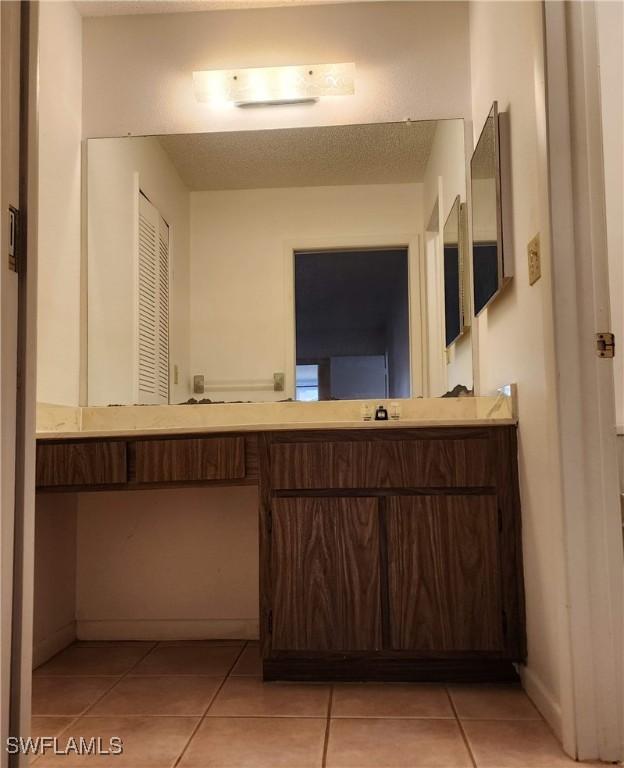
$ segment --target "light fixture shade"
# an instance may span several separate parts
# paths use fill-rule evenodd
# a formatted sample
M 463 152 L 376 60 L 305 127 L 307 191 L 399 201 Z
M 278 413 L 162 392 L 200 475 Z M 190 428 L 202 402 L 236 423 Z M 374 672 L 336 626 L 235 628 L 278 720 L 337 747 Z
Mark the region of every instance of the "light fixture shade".
M 245 68 L 234 70 L 210 70 L 193 72 L 195 94 L 198 101 L 216 104 L 233 103 L 239 106 L 246 106 L 268 104 L 282 104 L 312 101 L 325 96 L 350 95 L 354 94 L 355 65 L 351 63 L 339 63 L 337 64 L 326 64 L 257 68 Z

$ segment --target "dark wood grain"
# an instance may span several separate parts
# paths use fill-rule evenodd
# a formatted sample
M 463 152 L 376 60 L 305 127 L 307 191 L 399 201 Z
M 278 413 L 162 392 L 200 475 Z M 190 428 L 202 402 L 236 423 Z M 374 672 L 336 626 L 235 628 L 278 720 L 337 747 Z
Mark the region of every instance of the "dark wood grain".
M 244 436 L 245 446 L 245 468 L 244 475 L 246 480 L 258 480 L 260 475 L 259 456 L 259 447 L 258 442 L 259 436 L 256 434 L 249 434 Z
M 388 554 L 390 629 L 392 647 L 402 649 L 458 650 L 473 651 L 504 651 L 500 591 L 500 572 L 496 496 L 421 496 L 416 497 L 391 497 L 387 499 Z
M 156 440 L 144 440 L 135 442 L 135 477 L 137 482 L 179 482 L 209 480 L 233 480 L 245 478 L 245 442 L 243 437 L 207 437 L 205 438 Z
M 270 657 L 272 640 L 271 627 L 273 602 L 272 579 L 272 544 L 273 540 L 272 531 L 273 524 L 271 507 L 272 503 L 270 480 L 270 456 L 267 435 L 262 433 L 258 435 L 259 481 L 259 631 L 260 651 L 263 658 Z
M 126 442 L 116 441 L 97 442 L 86 442 L 41 443 L 37 444 L 36 463 L 36 486 L 41 487 L 65 487 L 91 485 L 107 486 L 126 482 Z
M 522 528 L 518 473 L 517 436 L 515 427 L 506 427 L 496 431 L 492 437 L 499 460 L 496 464 L 496 480 L 501 527 L 500 534 L 501 559 L 500 564 L 502 595 L 507 628 L 506 645 L 508 654 L 519 661 L 525 661 L 527 653 L 525 619 L 524 580 L 522 546 Z
M 307 442 L 330 442 L 336 440 L 346 440 L 354 442 L 381 441 L 464 439 L 469 438 L 489 440 L 493 431 L 501 427 L 473 426 L 464 426 L 410 427 L 399 426 L 387 427 L 378 423 L 370 428 L 306 429 L 281 430 L 266 433 L 271 444 Z
M 280 489 L 367 488 L 420 487 L 488 486 L 493 484 L 494 470 L 490 452 L 490 440 L 468 437 L 464 439 L 410 440 L 354 440 L 347 439 L 318 442 L 275 443 L 271 448 L 271 475 L 273 488 Z
M 381 621 L 379 539 L 377 503 L 374 499 L 307 499 L 274 499 L 273 504 L 273 540 L 272 544 L 273 614 L 272 649 L 331 650 L 373 650 L 381 648 Z

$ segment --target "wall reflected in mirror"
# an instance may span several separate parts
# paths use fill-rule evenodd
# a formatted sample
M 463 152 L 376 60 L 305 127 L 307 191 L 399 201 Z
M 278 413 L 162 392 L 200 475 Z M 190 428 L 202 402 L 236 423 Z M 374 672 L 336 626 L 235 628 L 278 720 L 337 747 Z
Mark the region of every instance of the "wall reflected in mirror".
M 470 329 L 464 327 L 460 293 L 462 261 L 458 249 L 455 270 L 447 268 L 444 223 L 466 193 L 464 127 L 462 120 L 416 122 L 88 140 L 87 153 L 88 397 L 89 405 L 198 402 L 400 398 L 443 395 L 458 384 L 472 390 Z M 446 295 L 453 295 L 461 304 L 453 315 Z M 436 227 L 430 228 L 434 208 L 437 213 Z

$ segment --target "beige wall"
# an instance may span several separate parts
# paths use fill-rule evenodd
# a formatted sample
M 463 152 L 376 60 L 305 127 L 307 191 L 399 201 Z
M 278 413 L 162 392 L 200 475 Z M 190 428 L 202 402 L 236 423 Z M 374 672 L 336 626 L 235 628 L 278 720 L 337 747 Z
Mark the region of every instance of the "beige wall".
M 40 90 L 39 113 L 40 152 L 39 213 L 37 400 L 43 402 L 78 406 L 80 377 L 80 278 L 81 256 L 81 162 L 82 112 L 82 20 L 74 4 L 67 2 L 41 3 L 40 16 Z
M 558 457 L 552 315 L 552 294 L 549 249 L 549 220 L 546 177 L 544 70 L 542 43 L 542 10 L 540 2 L 502 3 L 477 2 L 470 4 L 470 28 L 473 120 L 475 142 L 493 100 L 498 98 L 500 110 L 510 112 L 513 240 L 515 259 L 515 277 L 499 298 L 474 321 L 479 334 L 479 361 L 482 393 L 509 382 L 518 382 L 519 416 L 519 450 L 528 641 L 528 664 L 523 674 L 525 684 L 557 732 L 561 734 L 561 707 L 570 645 L 565 614 L 566 596 L 562 547 L 562 514 L 558 474 Z M 542 279 L 529 287 L 526 245 L 538 231 L 542 239 Z
M 76 546 L 77 496 L 73 494 L 38 494 L 36 501 L 35 526 L 35 588 L 33 643 L 33 666 L 38 666 L 75 639 L 76 583 Z
M 467 198 L 466 176 L 465 126 L 463 121 L 449 120 L 438 122 L 435 135 L 423 181 L 422 225 L 423 231 L 428 228 L 433 210 L 437 212 L 437 230 L 441 236 L 430 235 L 430 247 L 425 248 L 427 277 L 429 286 L 427 297 L 427 309 L 431 331 L 429 336 L 428 361 L 432 370 L 429 378 L 430 396 L 439 396 L 461 384 L 471 389 L 473 385 L 471 332 L 468 328 L 445 355 L 444 313 L 443 250 L 442 239 L 443 227 L 457 194 L 464 204 Z M 471 312 L 470 300 L 466 311 Z
M 258 621 L 258 492 L 256 487 L 84 493 L 78 499 L 77 554 L 77 632 L 80 639 L 174 639 L 216 637 L 226 638 L 257 637 Z
M 454 2 L 390 2 L 174 14 L 141 15 L 86 19 L 84 30 L 84 130 L 87 137 L 229 130 L 385 121 L 389 120 L 454 118 L 467 116 L 470 111 L 467 18 L 467 4 Z M 195 101 L 191 77 L 192 70 L 346 61 L 356 63 L 356 95 L 323 100 L 316 105 L 267 110 L 218 109 Z
M 171 403 L 187 400 L 190 394 L 189 357 L 189 253 L 190 223 L 189 192 L 157 139 L 149 137 L 123 140 L 105 139 L 87 142 L 88 210 L 88 401 L 90 405 L 131 404 L 138 402 L 138 381 L 136 367 L 136 313 L 137 309 L 136 286 L 138 240 L 138 189 L 144 192 L 169 224 L 171 280 L 170 321 L 170 361 Z M 179 368 L 179 384 L 173 383 L 173 365 Z
M 461 197 L 461 202 L 466 202 L 466 158 L 464 132 L 464 122 L 456 120 L 445 120 L 437 123 L 431 150 L 423 180 L 423 217 L 427 224 L 437 200 L 440 196 L 440 218 L 444 224 L 457 195 Z
M 293 250 L 299 248 L 410 245 L 410 283 L 412 338 L 414 342 L 412 382 L 415 394 L 420 394 L 420 352 L 418 346 L 420 327 L 418 252 L 419 225 L 421 218 L 421 184 L 396 184 L 207 192 L 191 193 L 191 346 L 192 374 L 204 374 L 207 380 L 228 381 L 271 380 L 274 372 L 286 372 L 286 392 L 209 392 L 212 399 L 281 399 L 294 396 L 294 377 Z

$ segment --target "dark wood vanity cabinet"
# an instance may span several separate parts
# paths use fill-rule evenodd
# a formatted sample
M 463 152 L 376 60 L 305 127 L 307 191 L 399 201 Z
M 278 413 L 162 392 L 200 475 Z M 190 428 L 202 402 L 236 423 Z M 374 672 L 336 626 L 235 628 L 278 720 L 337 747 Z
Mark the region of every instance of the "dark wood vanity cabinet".
M 394 430 L 320 433 L 275 433 L 261 436 L 262 446 L 261 561 L 262 643 L 264 675 L 267 679 L 358 679 L 467 680 L 512 679 L 516 674 L 512 663 L 525 657 L 522 569 L 514 426 L 485 428 Z
M 37 487 L 42 490 L 108 490 L 200 485 L 259 484 L 260 505 L 260 635 L 265 679 L 501 680 L 515 677 L 513 663 L 525 659 L 525 640 L 520 521 L 515 426 L 484 427 L 376 428 L 252 433 L 57 440 L 40 441 L 37 447 Z

